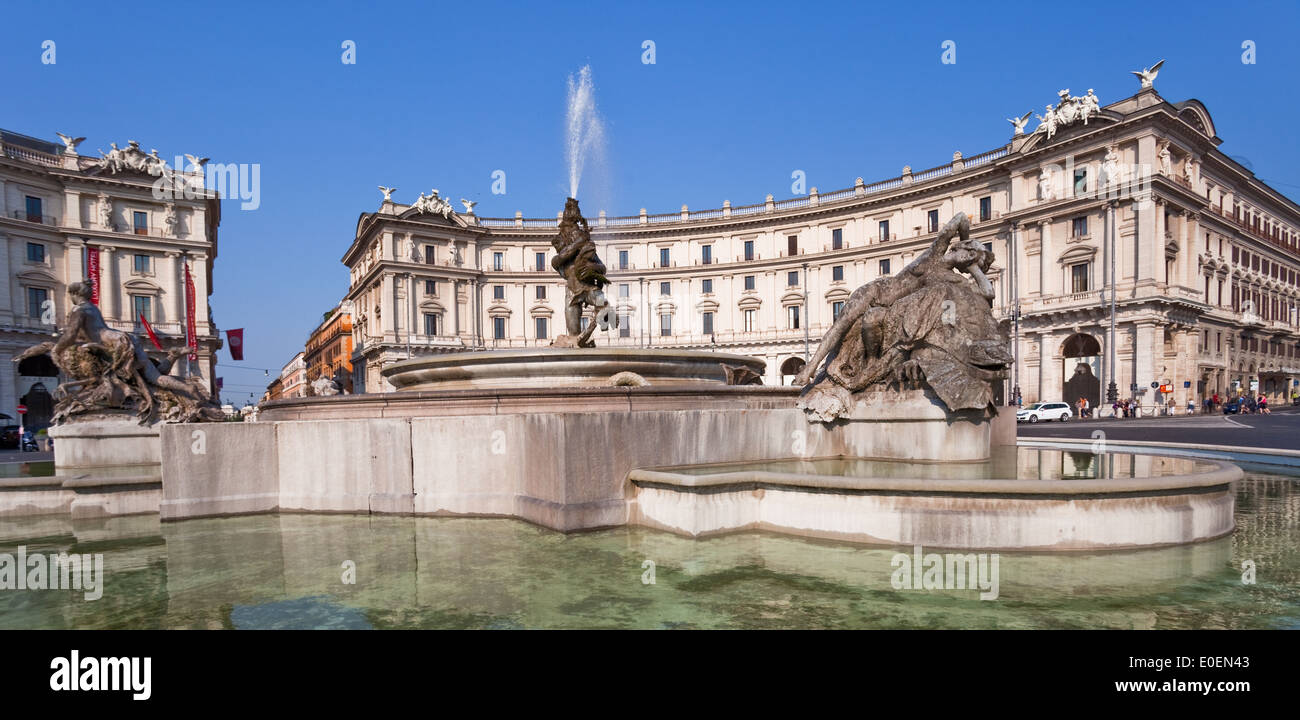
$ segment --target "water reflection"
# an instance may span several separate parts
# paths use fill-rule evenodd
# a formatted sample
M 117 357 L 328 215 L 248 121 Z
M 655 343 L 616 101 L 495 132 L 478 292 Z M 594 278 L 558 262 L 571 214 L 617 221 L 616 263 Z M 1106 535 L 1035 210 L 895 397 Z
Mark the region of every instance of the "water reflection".
M 984 602 L 972 590 L 896 591 L 890 585 L 892 555 L 911 548 L 868 548 L 759 533 L 745 533 L 698 541 L 637 527 L 565 535 L 513 520 L 291 514 L 162 523 L 149 516 L 73 522 L 63 518 L 0 518 L 0 552 L 13 552 L 20 543 L 33 552 L 104 553 L 106 585 L 102 600 L 86 603 L 77 592 L 0 590 L 0 628 L 552 628 L 933 627 L 1022 628 L 1059 627 L 1176 628 L 1300 627 L 1300 491 L 1295 478 L 1251 472 L 1238 484 L 1237 531 L 1229 538 L 1194 545 L 1141 551 L 1079 554 L 1000 554 L 1000 600 Z M 1258 567 L 1256 585 L 1243 585 L 1241 564 L 1250 559 Z M 1079 469 L 1056 456 L 1046 466 L 1064 475 Z M 356 564 L 355 584 L 344 584 L 345 560 Z M 654 562 L 655 584 L 644 584 L 646 559 Z

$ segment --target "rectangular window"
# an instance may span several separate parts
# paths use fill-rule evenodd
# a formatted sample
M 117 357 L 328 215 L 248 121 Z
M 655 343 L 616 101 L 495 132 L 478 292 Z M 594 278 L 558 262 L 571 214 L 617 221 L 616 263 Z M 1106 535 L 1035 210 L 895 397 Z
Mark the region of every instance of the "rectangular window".
M 701 260 L 703 265 L 707 265 L 712 264 L 712 245 L 705 245 L 701 247 Z
M 503 253 L 499 252 L 495 252 L 493 255 L 493 271 L 503 271 Z
M 537 252 L 535 255 L 535 267 L 537 271 L 546 271 L 546 254 L 543 252 Z
M 844 279 L 844 266 L 832 266 L 832 282 L 842 282 Z
M 752 309 L 748 309 L 743 311 L 744 332 L 753 332 L 755 328 L 756 311 Z
M 843 243 L 842 228 L 832 229 L 832 250 L 839 250 L 843 248 Z
M 424 285 L 424 292 L 426 296 L 437 296 L 438 292 L 438 282 L 435 280 L 425 280 Z
M 879 242 L 886 242 L 890 240 L 889 220 L 883 220 L 879 222 Z
M 712 335 L 714 332 L 713 322 L 714 318 L 714 314 L 711 312 L 704 312 L 702 315 L 702 333 L 706 335 Z
M 927 232 L 937 232 L 939 228 L 939 211 L 935 209 L 927 212 Z
M 45 303 L 49 297 L 48 290 L 41 288 L 27 288 L 28 318 L 41 319 L 43 312 Z
M 671 335 L 672 329 L 672 315 L 666 313 L 660 315 L 661 327 L 661 336 L 667 336 Z
M 631 336 L 631 330 L 630 315 L 618 315 L 619 331 L 619 336 L 625 338 Z
M 713 293 L 713 279 L 703 279 L 701 282 L 701 292 L 704 294 L 709 294 Z
M 883 276 L 890 274 L 890 259 L 881 259 L 879 262 L 879 274 Z
M 795 287 L 799 285 L 799 275 L 798 271 L 789 271 L 787 274 L 787 283 L 788 287 Z
M 133 214 L 133 224 L 134 234 L 139 235 L 148 235 L 148 216 L 146 212 L 136 211 Z
M 630 285 L 625 283 L 619 285 L 618 292 L 618 296 L 622 298 L 628 298 L 630 295 Z
M 424 263 L 430 265 L 435 264 L 436 257 L 435 246 L 425 245 L 423 249 Z
M 494 339 L 501 340 L 506 338 L 506 317 L 493 317 L 493 333 Z
M 545 300 L 547 297 L 547 286 L 543 285 L 537 285 L 535 291 L 535 295 L 536 299 L 541 300 Z
M 26 218 L 29 222 L 43 223 L 43 211 L 41 198 L 30 196 L 25 196 Z
M 832 309 L 833 321 L 838 319 L 844 308 L 844 301 L 837 301 L 832 304 Z
M 501 285 L 493 285 L 493 300 L 504 300 L 505 290 L 505 286 Z
M 133 256 L 134 272 L 136 273 L 145 274 L 150 272 L 151 268 L 150 256 L 146 254 L 136 254 Z
M 1087 216 L 1074 218 L 1072 222 L 1072 237 L 1079 238 L 1088 236 L 1088 227 Z
M 140 325 L 140 318 L 143 317 L 145 321 L 152 323 L 154 320 L 152 313 L 152 298 L 148 296 L 132 295 L 133 320 L 136 325 Z
M 1089 263 L 1079 263 L 1070 266 L 1071 278 L 1071 293 L 1077 293 L 1087 292 L 1089 288 Z
M 659 267 L 670 267 L 670 248 L 660 248 L 659 253 Z
M 800 306 L 787 306 L 787 325 L 788 329 L 798 329 L 800 326 Z
M 27 243 L 27 258 L 28 262 L 37 263 L 45 263 L 45 245 L 38 243 Z
M 548 339 L 548 319 L 544 317 L 537 317 L 535 320 L 535 334 L 537 339 Z
M 746 240 L 743 244 L 743 259 L 746 261 L 750 261 L 754 260 L 754 241 L 750 240 Z
M 1074 172 L 1074 193 L 1077 195 L 1084 195 L 1087 191 L 1087 169 L 1076 169 Z
M 659 282 L 659 294 L 662 296 L 666 296 L 671 294 L 671 282 Z
M 618 250 L 618 262 L 619 268 L 617 269 L 624 270 L 629 269 L 629 252 L 626 250 Z
M 747 276 L 744 276 L 744 290 L 749 291 L 755 290 L 756 281 L 755 280 L 755 276 L 751 275 Z
M 987 196 L 979 199 L 979 217 L 980 221 L 987 221 L 991 219 L 991 196 Z
M 787 240 L 788 248 L 787 248 L 789 256 L 794 256 L 798 254 L 798 236 L 793 235 L 788 237 Z
M 426 313 L 423 315 L 424 323 L 424 334 L 428 336 L 436 336 L 440 335 L 440 314 L 436 313 Z

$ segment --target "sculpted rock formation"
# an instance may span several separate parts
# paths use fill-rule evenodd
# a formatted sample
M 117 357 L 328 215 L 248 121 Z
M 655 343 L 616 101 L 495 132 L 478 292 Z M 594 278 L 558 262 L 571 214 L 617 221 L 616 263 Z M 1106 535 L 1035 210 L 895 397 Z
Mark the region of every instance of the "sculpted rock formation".
M 78 281 L 67 288 L 75 306 L 69 313 L 65 330 L 56 342 L 45 342 L 30 348 L 14 358 L 14 362 L 48 353 L 54 363 L 67 378 L 56 390 L 53 422 L 57 425 L 81 417 L 118 415 L 132 411 L 142 425 L 159 420 L 170 422 L 222 421 L 225 415 L 209 395 L 202 378 L 194 377 L 183 379 L 168 375 L 175 359 L 192 351 L 188 348 L 175 348 L 162 359 L 151 358 L 135 335 L 108 327 L 98 307 L 91 303 L 91 285 Z
M 798 404 L 814 421 L 829 422 L 849 414 L 856 403 L 855 395 L 869 389 L 927 387 L 950 412 L 964 410 L 995 411 L 991 382 L 1004 378 L 1011 359 L 1007 341 L 991 311 L 993 288 L 985 274 L 993 261 L 992 253 L 969 237 L 969 219 L 960 212 L 938 234 L 932 245 L 897 275 L 882 277 L 855 290 L 809 364 L 794 382 L 806 386 Z M 824 359 L 826 368 L 817 373 Z

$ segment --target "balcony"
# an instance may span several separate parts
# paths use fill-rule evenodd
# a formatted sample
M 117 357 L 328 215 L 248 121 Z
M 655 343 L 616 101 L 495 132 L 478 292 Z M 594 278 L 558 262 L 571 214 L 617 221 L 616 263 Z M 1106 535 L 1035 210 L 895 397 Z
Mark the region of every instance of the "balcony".
M 38 224 L 58 227 L 59 222 L 59 218 L 54 216 L 32 214 L 22 210 L 17 210 L 12 213 L 12 218 Z

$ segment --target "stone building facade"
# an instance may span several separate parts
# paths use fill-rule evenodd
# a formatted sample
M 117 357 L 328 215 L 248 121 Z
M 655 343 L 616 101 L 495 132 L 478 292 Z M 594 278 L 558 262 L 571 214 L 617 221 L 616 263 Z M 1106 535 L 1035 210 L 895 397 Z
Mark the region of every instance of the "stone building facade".
M 1026 114 L 1004 146 L 969 157 L 955 152 L 950 163 L 878 182 L 783 200 L 657 215 L 588 218 L 612 283 L 606 291 L 623 321 L 620 331 L 595 334 L 598 345 L 711 349 L 763 358 L 767 384 L 789 383 L 853 289 L 884 274 L 896 272 L 928 246 L 938 228 L 959 210 L 971 217 L 974 237 L 991 245 L 998 259 L 990 274 L 998 293 L 995 311 L 1005 323 L 1017 357 L 1012 385 L 1025 401 L 1087 398 L 1102 403 L 1112 381 L 1118 397 L 1183 407 L 1210 394 L 1257 390 L 1278 401 L 1289 397 L 1300 378 L 1300 284 L 1300 207 L 1223 152 L 1209 110 L 1199 101 L 1168 102 L 1146 85 L 1137 94 L 1102 107 L 1091 91 L 1079 98 L 1064 90 L 1034 131 L 1025 132 Z M 377 211 L 361 214 L 352 244 L 342 258 L 351 275 L 345 303 L 352 312 L 356 391 L 391 391 L 378 371 L 390 362 L 425 353 L 546 346 L 563 330 L 564 287 L 550 266 L 556 219 L 483 218 L 425 198 L 413 206 L 386 197 Z
M 146 153 L 134 142 L 101 157 L 82 156 L 77 150 L 82 138 L 51 142 L 0 129 L 0 413 L 13 415 L 15 406 L 25 398 L 30 425 L 47 421 L 58 376 L 48 357 L 32 358 L 16 366 L 11 359 L 28 347 L 50 339 L 64 323 L 69 308 L 66 286 L 89 278 L 91 251 L 98 250 L 100 309 L 111 327 L 144 334 L 138 316 L 143 314 L 166 349 L 185 345 L 186 302 L 183 276 L 187 263 L 194 283 L 197 360 L 177 362 L 174 374 L 195 373 L 214 383 L 215 352 L 222 343 L 210 315 L 208 299 L 212 289 L 212 267 L 217 256 L 220 207 L 217 194 L 203 189 L 202 172 L 173 171 L 155 152 Z M 159 197 L 154 187 L 160 178 L 167 178 L 168 197 Z M 193 192 L 170 192 L 188 186 Z

